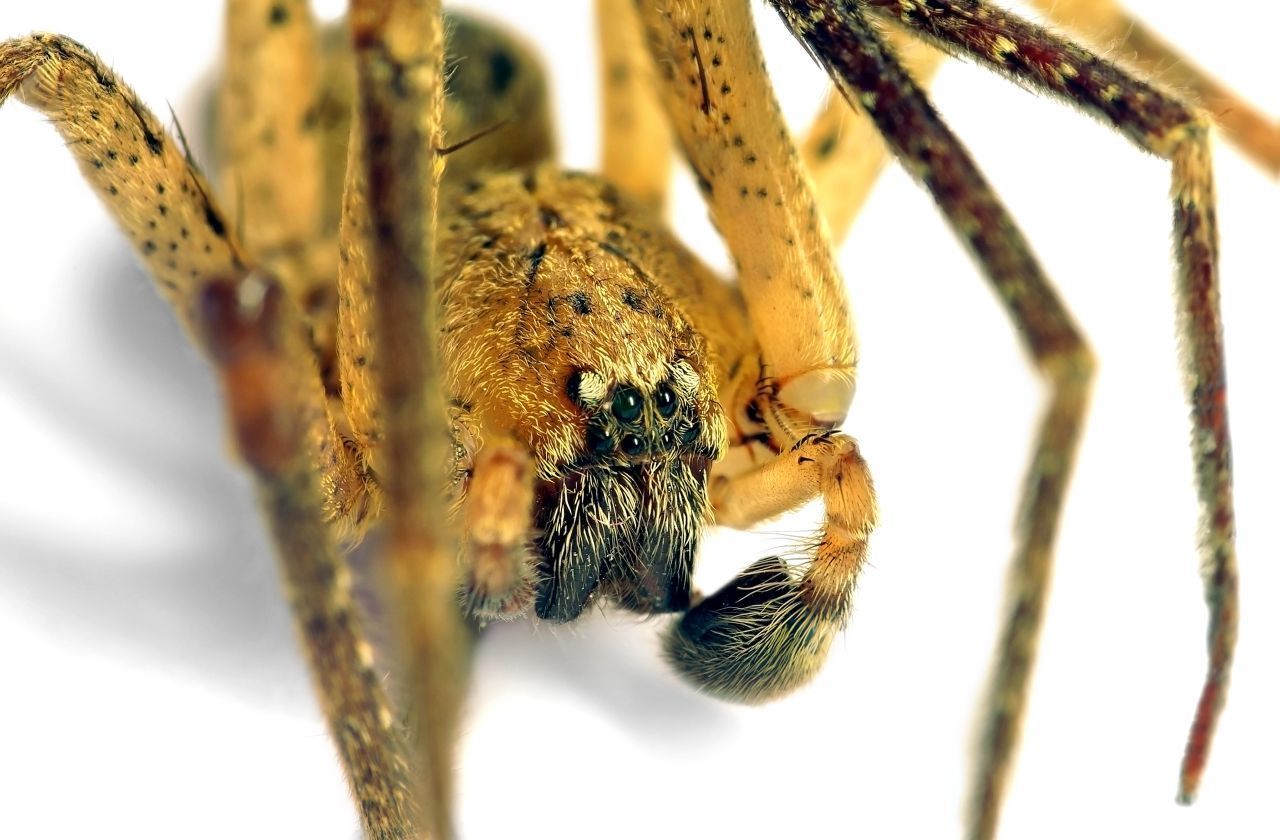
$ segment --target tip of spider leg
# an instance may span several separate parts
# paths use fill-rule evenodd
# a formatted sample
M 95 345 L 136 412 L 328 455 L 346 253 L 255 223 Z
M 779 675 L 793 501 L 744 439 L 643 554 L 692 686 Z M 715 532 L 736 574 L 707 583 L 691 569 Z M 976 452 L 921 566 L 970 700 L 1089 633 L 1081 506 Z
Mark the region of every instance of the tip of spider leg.
M 1177 804 L 1187 806 L 1194 804 L 1199 792 L 1200 778 L 1200 771 L 1203 767 L 1202 762 L 1199 768 L 1190 768 L 1184 767 L 1179 779 L 1178 791 L 1175 800 Z

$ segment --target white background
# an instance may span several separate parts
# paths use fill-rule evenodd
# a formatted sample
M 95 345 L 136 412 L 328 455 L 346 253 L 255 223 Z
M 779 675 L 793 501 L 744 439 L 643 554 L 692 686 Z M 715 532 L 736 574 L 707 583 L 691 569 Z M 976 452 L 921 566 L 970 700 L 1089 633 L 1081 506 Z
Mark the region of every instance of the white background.
M 51 130 L 34 113 L 13 102 L 0 111 L 0 423 L 3 445 L 0 516 L 0 838 L 353 838 L 355 817 L 296 651 L 246 477 L 226 460 L 215 387 Z M 1015 502 L 1041 394 L 1001 311 L 920 190 L 895 169 L 885 177 L 841 253 L 863 343 L 859 390 L 849 424 L 876 474 L 883 513 L 851 626 L 813 686 L 763 709 L 737 708 L 697 696 L 668 674 L 655 654 L 658 623 L 600 614 L 568 628 L 504 625 L 483 641 L 458 755 L 464 837 L 949 837 L 958 835 L 976 708 L 992 649 Z M 1243 615 L 1236 677 L 1200 802 L 1190 810 L 1173 805 L 1177 765 L 1203 669 L 1204 612 L 1196 570 L 1196 513 L 1174 336 L 1166 168 L 1090 120 L 972 68 L 949 64 L 936 83 L 936 100 L 1007 200 L 1093 342 L 1103 365 L 1063 528 L 1054 589 L 1024 742 L 1003 823 L 1002 837 L 1277 837 L 1280 730 L 1278 533 L 1280 400 L 1275 399 L 1278 190 L 1230 148 L 1217 150 L 1232 424 L 1235 433 Z M 98 50 L 160 115 L 170 101 L 188 126 L 200 124 L 198 90 L 219 58 L 220 3 L 55 0 L 2 4 L 0 38 L 38 29 L 64 31 Z M 1153 25 L 1271 113 L 1280 112 L 1272 44 L 1280 14 L 1260 0 L 1213 18 L 1208 3 L 1131 0 Z M 586 3 L 489 3 L 540 44 L 551 60 L 566 163 L 592 168 L 597 146 L 594 44 Z M 822 79 L 769 14 L 760 14 L 789 115 L 801 123 L 822 93 Z M 715 539 L 704 554 L 699 583 L 706 589 L 816 522 L 811 513 L 761 534 Z M 680 183 L 678 220 L 714 264 L 726 264 L 687 180 Z

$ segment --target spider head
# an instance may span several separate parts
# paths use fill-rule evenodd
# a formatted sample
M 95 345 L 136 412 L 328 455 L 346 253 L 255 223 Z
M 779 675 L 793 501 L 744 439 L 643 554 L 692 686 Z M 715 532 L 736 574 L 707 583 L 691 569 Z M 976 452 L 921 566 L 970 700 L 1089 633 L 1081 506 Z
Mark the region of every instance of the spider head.
M 704 414 L 717 414 L 718 405 L 712 402 L 710 412 L 700 404 L 700 378 L 688 360 L 678 359 L 669 366 L 666 376 L 652 387 L 626 381 L 610 382 L 603 374 L 590 370 L 578 370 L 570 376 L 566 388 L 569 399 L 580 408 L 586 421 L 583 442 L 583 462 L 590 464 L 633 464 L 648 460 L 687 456 L 714 460 L 719 457 L 724 445 L 718 430 L 723 423 L 707 423 Z
M 559 478 L 542 484 L 537 507 L 538 545 L 541 564 L 536 610 L 542 618 L 564 621 L 576 618 L 597 590 L 622 606 L 645 614 L 686 610 L 690 602 L 690 574 L 700 535 L 708 515 L 707 468 L 722 450 L 724 421 L 715 402 L 708 411 L 699 404 L 700 379 L 690 362 L 678 358 L 655 385 L 646 386 L 629 381 L 612 381 L 593 370 L 578 370 L 568 379 L 567 395 L 580 409 L 585 420 L 581 458 Z

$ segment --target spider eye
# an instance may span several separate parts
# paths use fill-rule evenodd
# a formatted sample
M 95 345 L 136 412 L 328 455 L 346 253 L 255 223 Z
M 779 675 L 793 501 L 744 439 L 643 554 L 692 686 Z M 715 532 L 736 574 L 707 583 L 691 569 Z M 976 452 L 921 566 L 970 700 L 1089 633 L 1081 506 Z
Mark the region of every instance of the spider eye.
M 586 444 L 588 449 L 595 454 L 605 454 L 611 451 L 613 447 L 613 441 L 607 429 L 597 426 L 589 426 L 586 433 Z
M 665 418 L 669 418 L 675 413 L 676 407 L 676 395 L 668 384 L 665 382 L 659 385 L 655 395 L 655 400 L 659 414 Z
M 642 439 L 634 434 L 627 434 L 622 437 L 621 446 L 624 453 L 628 455 L 638 455 L 644 450 L 644 443 Z
M 681 436 L 682 443 L 691 444 L 700 436 L 702 429 L 700 420 L 693 420 L 683 432 Z
M 641 395 L 635 388 L 625 387 L 617 391 L 613 399 L 612 406 L 613 414 L 620 420 L 624 422 L 632 422 L 639 418 L 642 412 L 643 402 Z
M 662 448 L 665 450 L 670 450 L 675 448 L 675 436 L 671 431 L 667 431 L 662 434 L 661 441 Z

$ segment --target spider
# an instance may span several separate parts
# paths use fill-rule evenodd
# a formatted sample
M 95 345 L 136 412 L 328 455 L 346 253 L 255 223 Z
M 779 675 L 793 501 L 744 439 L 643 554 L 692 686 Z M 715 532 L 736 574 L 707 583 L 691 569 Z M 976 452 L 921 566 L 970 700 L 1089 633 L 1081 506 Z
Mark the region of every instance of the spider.
M 1016 467 L 1012 467 L 1012 469 L 1016 469 Z M 883 566 L 883 562 L 882 560 L 882 564 Z M 864 688 L 863 690 L 865 690 Z

